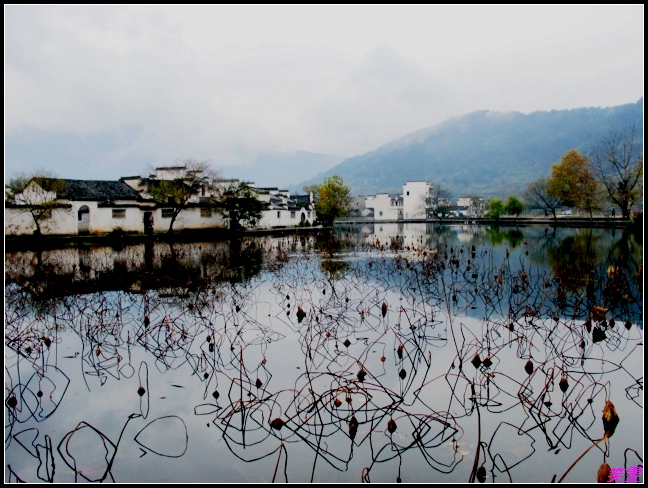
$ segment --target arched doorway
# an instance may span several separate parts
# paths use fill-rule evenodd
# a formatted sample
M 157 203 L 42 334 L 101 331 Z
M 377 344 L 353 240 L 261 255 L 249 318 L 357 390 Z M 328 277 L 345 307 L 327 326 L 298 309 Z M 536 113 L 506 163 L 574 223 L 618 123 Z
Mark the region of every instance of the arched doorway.
M 78 213 L 78 234 L 88 234 L 90 230 L 90 211 L 88 206 L 84 205 L 79 208 Z

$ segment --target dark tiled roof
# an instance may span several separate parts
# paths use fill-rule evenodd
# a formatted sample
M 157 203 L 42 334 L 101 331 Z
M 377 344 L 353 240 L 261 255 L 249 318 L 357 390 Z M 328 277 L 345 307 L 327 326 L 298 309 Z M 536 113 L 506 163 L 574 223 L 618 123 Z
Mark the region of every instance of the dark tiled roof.
M 138 199 L 139 193 L 122 181 L 75 180 L 67 179 L 63 179 L 67 186 L 66 190 L 58 193 L 56 197 L 60 198 L 74 200 L 105 200 L 109 199 L 132 200 Z
M 300 203 L 310 203 L 310 195 L 295 195 L 291 197 L 295 202 Z

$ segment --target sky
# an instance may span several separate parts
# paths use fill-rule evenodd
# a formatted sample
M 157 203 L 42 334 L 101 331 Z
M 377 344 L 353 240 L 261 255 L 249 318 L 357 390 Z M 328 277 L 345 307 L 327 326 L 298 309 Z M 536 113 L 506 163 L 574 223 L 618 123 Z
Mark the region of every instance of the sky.
M 277 165 L 276 179 L 290 180 L 290 173 L 276 162 L 283 157 L 295 164 L 295 153 L 306 160 L 309 153 L 335 156 L 339 159 L 360 155 L 407 134 L 477 110 L 531 112 L 590 107 L 605 107 L 634 103 L 644 96 L 644 5 L 297 5 L 127 6 L 5 5 L 5 180 L 18 174 L 44 170 L 63 178 L 108 179 L 145 174 L 153 167 L 175 165 L 190 158 L 206 161 L 229 178 L 246 168 Z

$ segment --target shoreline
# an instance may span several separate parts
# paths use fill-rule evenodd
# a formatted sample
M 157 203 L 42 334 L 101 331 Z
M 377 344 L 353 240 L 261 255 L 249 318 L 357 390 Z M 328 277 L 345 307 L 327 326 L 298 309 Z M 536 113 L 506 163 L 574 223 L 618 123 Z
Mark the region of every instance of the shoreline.
M 399 223 L 407 223 L 443 225 L 482 225 L 506 227 L 528 227 L 532 226 L 549 227 L 614 228 L 627 228 L 643 231 L 643 219 L 623 220 L 619 218 L 583 218 L 570 216 L 556 218 L 511 218 L 489 219 L 481 218 L 469 219 L 465 218 L 433 219 L 381 220 L 359 218 L 337 219 L 332 227 L 317 226 L 262 229 L 253 229 L 235 232 L 224 228 L 188 230 L 177 231 L 172 234 L 158 233 L 151 235 L 136 233 L 126 233 L 122 234 L 110 233 L 79 235 L 5 235 L 4 246 L 6 252 L 36 249 L 54 249 L 68 247 L 106 245 L 111 246 L 120 246 L 145 242 L 197 242 L 203 240 L 217 241 L 228 240 L 234 237 L 257 236 L 281 236 L 317 233 L 345 225 L 371 224 L 375 225 Z

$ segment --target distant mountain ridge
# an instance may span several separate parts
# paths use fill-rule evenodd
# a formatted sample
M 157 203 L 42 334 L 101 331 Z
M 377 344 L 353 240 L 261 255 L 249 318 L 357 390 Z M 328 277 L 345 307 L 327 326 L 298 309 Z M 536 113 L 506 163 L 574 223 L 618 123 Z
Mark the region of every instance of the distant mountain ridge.
M 635 122 L 637 135 L 643 137 L 643 98 L 635 103 L 605 108 L 583 108 L 567 110 L 540 111 L 531 113 L 480 111 L 449 119 L 441 123 L 404 136 L 365 154 L 349 158 L 316 177 L 303 182 L 301 186 L 322 182 L 327 176 L 340 175 L 351 189 L 353 195 L 367 195 L 382 192 L 400 192 L 405 181 L 425 180 L 445 186 L 456 196 L 475 195 L 486 197 L 507 197 L 512 194 L 520 195 L 526 185 L 537 178 L 550 175 L 551 164 L 559 161 L 565 152 L 573 148 L 587 155 L 597 139 L 616 127 Z

